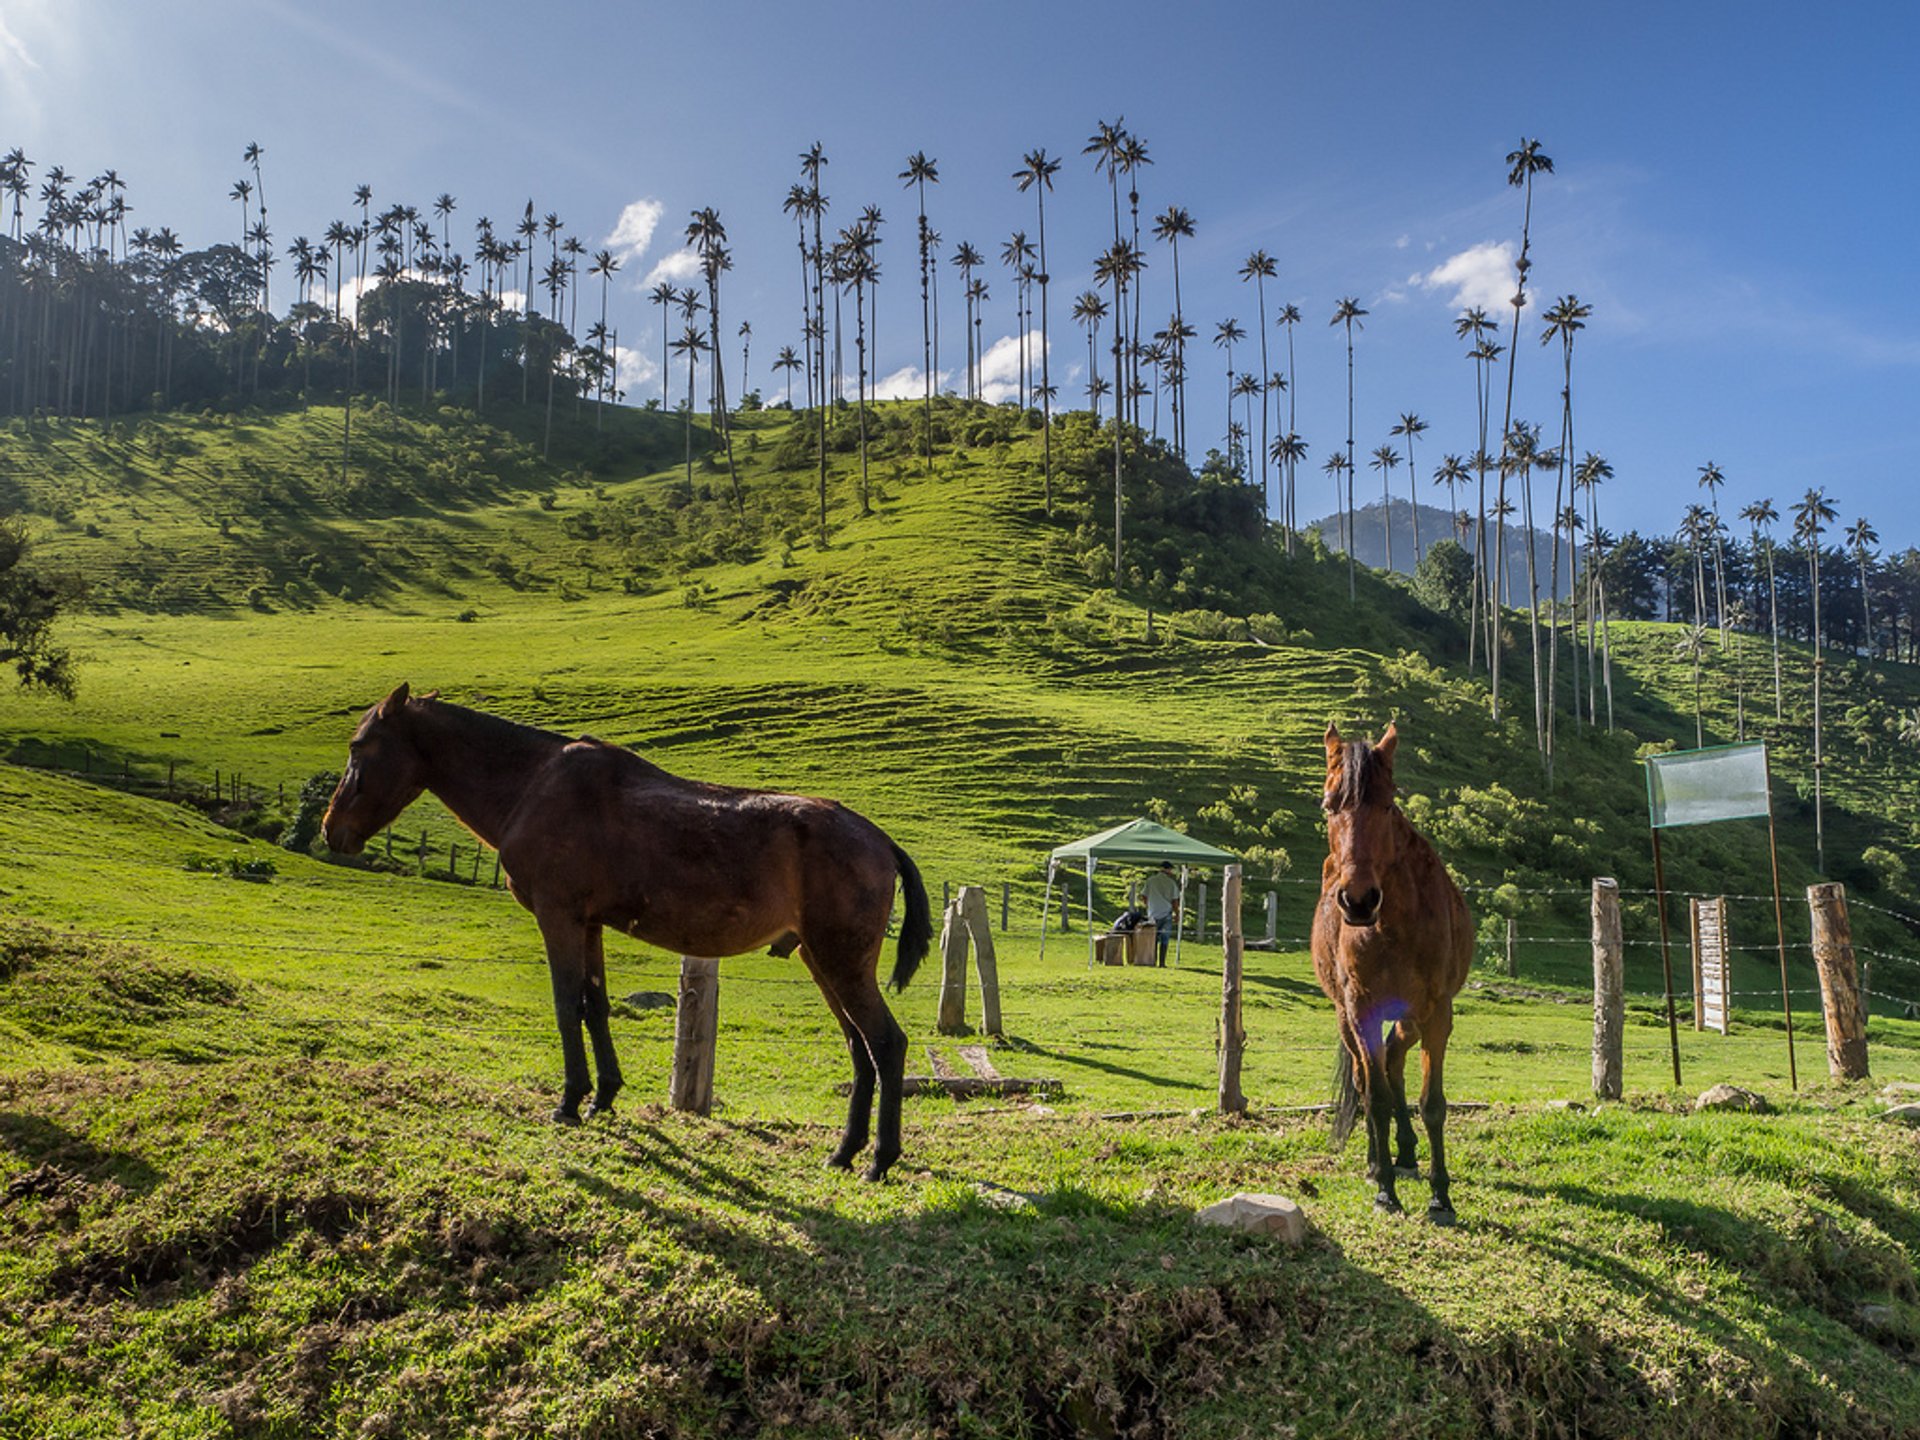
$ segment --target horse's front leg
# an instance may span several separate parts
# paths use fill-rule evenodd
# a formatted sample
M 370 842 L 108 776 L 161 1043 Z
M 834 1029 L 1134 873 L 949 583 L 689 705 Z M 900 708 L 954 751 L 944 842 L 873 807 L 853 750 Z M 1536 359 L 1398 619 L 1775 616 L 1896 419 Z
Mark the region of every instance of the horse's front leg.
M 583 994 L 583 1018 L 593 1046 L 593 1064 L 599 1081 L 588 1114 L 612 1114 L 615 1097 L 623 1086 L 623 1078 L 610 1035 L 610 1001 L 606 978 L 602 927 L 596 924 L 587 927 L 586 978 Z
M 587 1015 L 589 933 L 597 940 L 598 928 L 570 918 L 540 914 L 538 918 L 547 951 L 556 1020 L 562 1045 L 565 1075 L 562 1099 L 552 1117 L 556 1123 L 576 1125 L 580 1122 L 579 1106 L 592 1087 L 581 1024 Z
M 1418 1176 L 1417 1143 L 1406 1098 L 1405 1073 L 1407 1055 L 1415 1038 L 1415 1031 L 1403 1020 L 1394 1025 L 1388 1034 L 1385 1064 L 1391 1087 L 1394 1105 L 1395 1158 L 1393 1163 L 1397 1171 L 1408 1176 Z
M 1456 1218 L 1450 1199 L 1450 1178 L 1445 1155 L 1444 1129 L 1447 1111 L 1443 1080 L 1444 1058 L 1452 1023 L 1451 1000 L 1422 1026 L 1422 1084 L 1420 1105 L 1430 1147 L 1430 1198 L 1428 1219 L 1437 1225 L 1452 1225 Z

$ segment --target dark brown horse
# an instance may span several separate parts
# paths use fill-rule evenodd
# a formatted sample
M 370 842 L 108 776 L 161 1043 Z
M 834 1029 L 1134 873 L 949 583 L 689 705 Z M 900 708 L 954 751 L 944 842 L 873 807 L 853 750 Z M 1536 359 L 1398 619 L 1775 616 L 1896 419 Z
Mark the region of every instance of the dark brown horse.
M 876 1078 L 879 1086 L 878 1134 L 867 1176 L 879 1180 L 900 1153 L 900 1111 L 907 1040 L 881 996 L 877 966 L 899 878 L 905 905 L 892 984 L 903 988 L 930 946 L 931 922 L 924 885 L 912 860 L 870 821 L 832 801 L 707 784 L 674 776 L 627 750 L 589 737 L 576 740 L 410 693 L 404 684 L 365 714 L 350 743 L 349 760 L 322 825 L 328 845 L 337 852 L 356 854 L 424 791 L 432 791 L 465 826 L 497 851 L 513 897 L 533 913 L 544 937 L 565 1064 L 564 1092 L 553 1119 L 575 1125 L 592 1082 L 580 1027 L 591 1035 L 598 1085 L 590 1111 L 609 1111 L 623 1081 L 610 1036 L 602 931 L 607 926 L 678 954 L 718 958 L 767 947 L 782 955 L 797 949 L 845 1033 L 856 1076 L 844 1136 L 830 1163 L 845 1169 L 867 1144 Z
M 1331 723 L 1325 735 L 1327 773 L 1322 805 L 1328 820 L 1329 846 L 1312 933 L 1312 952 L 1318 980 L 1336 1008 L 1341 1041 L 1340 1102 L 1336 1110 L 1336 1140 L 1343 1143 L 1360 1108 L 1367 1122 L 1369 1174 L 1379 1185 L 1375 1203 L 1382 1211 L 1401 1211 L 1395 1191 L 1395 1168 L 1417 1173 L 1416 1142 L 1405 1097 L 1405 1061 L 1416 1039 L 1422 1046 L 1421 1112 L 1431 1148 L 1429 1218 L 1440 1225 L 1453 1223 L 1443 1135 L 1446 1113 L 1442 1066 L 1452 1025 L 1452 1000 L 1468 977 L 1474 936 L 1465 900 L 1430 844 L 1416 832 L 1394 803 L 1393 763 L 1399 735 L 1391 724 L 1377 745 L 1344 741 Z M 1397 1124 L 1398 1155 L 1391 1153 Z

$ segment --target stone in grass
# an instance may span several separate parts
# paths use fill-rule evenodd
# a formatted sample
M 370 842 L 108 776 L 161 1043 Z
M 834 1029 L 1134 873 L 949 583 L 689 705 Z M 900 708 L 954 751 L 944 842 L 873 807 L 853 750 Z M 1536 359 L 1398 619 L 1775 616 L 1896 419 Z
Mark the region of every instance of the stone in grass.
M 1920 1102 L 1896 1105 L 1883 1112 L 1881 1118 L 1914 1126 L 1920 1126 Z
M 1694 1101 L 1692 1109 L 1696 1111 L 1711 1110 L 1734 1111 L 1756 1114 L 1770 1113 L 1771 1107 L 1765 1098 L 1757 1093 L 1732 1085 L 1723 1083 L 1713 1086 Z
M 625 1004 L 635 1009 L 675 1008 L 677 1002 L 673 995 L 663 992 L 640 991 L 632 993 L 625 998 Z
M 1884 1086 L 1880 1093 L 1881 1098 L 1889 1103 L 1902 1103 L 1911 1099 L 1920 1099 L 1920 1083 L 1908 1082 L 1890 1082 Z
M 1307 1221 L 1300 1205 L 1280 1195 L 1242 1192 L 1198 1211 L 1196 1218 L 1199 1223 L 1229 1228 L 1252 1234 L 1270 1236 L 1290 1245 L 1300 1245 L 1306 1237 Z

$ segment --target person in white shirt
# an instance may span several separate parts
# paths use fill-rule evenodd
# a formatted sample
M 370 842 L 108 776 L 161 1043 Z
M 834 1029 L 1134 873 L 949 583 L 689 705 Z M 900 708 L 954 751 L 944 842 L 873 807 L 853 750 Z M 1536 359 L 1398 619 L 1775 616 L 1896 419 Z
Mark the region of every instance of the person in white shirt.
M 1157 965 L 1164 967 L 1179 910 L 1179 884 L 1170 862 L 1162 862 L 1159 870 L 1150 875 L 1142 889 L 1149 921 L 1156 926 Z

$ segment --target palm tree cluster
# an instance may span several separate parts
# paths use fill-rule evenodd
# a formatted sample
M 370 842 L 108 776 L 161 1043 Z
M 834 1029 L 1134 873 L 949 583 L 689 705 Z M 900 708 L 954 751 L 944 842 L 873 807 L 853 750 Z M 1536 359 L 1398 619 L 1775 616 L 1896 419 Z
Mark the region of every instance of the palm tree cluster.
M 455 247 L 451 224 L 458 202 L 443 192 L 426 211 L 405 202 L 375 210 L 370 186 L 356 186 L 344 216 L 276 251 L 266 214 L 262 147 L 249 143 L 230 196 L 242 208 L 238 238 L 190 251 L 171 228 L 129 227 L 126 185 L 112 170 L 82 182 L 55 164 L 35 181 L 35 164 L 16 148 L 0 161 L 0 186 L 9 216 L 0 244 L 0 413 L 110 418 L 131 411 L 329 395 L 345 399 L 342 466 L 351 461 L 352 399 L 376 373 L 383 399 L 397 408 L 410 393 L 426 408 L 455 393 L 482 410 L 518 375 L 523 403 L 536 376 L 544 381 L 548 442 L 556 398 L 620 400 L 614 364 L 619 342 L 606 323 L 607 285 L 620 263 L 608 250 L 593 255 L 585 273 L 601 277 L 601 318 L 577 341 L 580 271 L 587 247 L 553 213 L 537 220 L 530 200 L 510 240 L 482 215 L 474 227 L 471 261 Z M 269 277 L 282 255 L 293 262 L 293 298 L 281 315 L 272 310 Z M 28 200 L 38 193 L 39 217 L 28 215 Z

